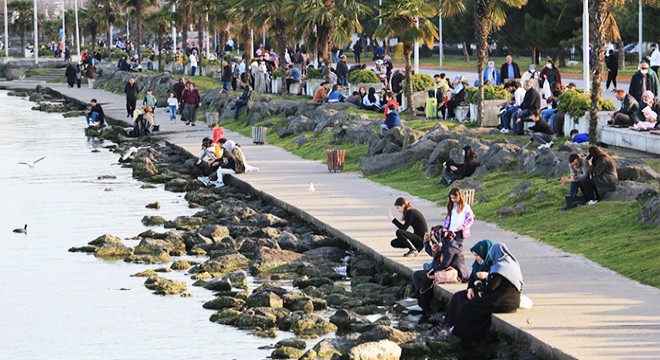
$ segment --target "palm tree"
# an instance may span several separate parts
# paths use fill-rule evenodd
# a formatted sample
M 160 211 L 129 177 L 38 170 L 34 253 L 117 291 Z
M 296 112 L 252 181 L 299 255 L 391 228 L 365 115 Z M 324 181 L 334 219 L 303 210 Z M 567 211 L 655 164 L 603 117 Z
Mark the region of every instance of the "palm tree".
M 294 23 L 301 37 L 308 38 L 311 33 L 315 32 L 316 36 L 315 47 L 321 51 L 326 66 L 329 67 L 331 62 L 331 49 L 335 43 L 345 42 L 349 38 L 351 34 L 360 33 L 362 28 L 361 20 L 372 12 L 370 9 L 362 3 L 352 0 L 302 0 L 296 4 L 296 17 Z
M 12 25 L 17 28 L 20 35 L 21 47 L 23 54 L 25 50 L 25 40 L 26 34 L 31 25 L 33 27 L 33 3 L 26 1 L 19 1 L 10 3 L 10 8 L 12 12 Z
M 140 56 L 142 41 L 142 19 L 147 8 L 148 8 L 157 4 L 159 0 L 124 0 L 124 6 L 127 12 L 131 10 L 135 17 L 137 30 L 137 52 L 138 56 Z
M 528 0 L 480 0 L 474 2 L 477 50 L 478 88 L 478 126 L 484 126 L 484 106 L 483 73 L 488 61 L 488 38 L 492 30 L 501 27 L 506 21 L 506 7 L 520 8 L 526 4 Z
M 116 13 L 119 7 L 116 0 L 91 0 L 89 8 L 96 8 L 97 12 L 96 13 L 100 15 L 102 19 L 103 29 L 106 34 L 107 38 L 108 48 L 112 46 L 110 43 L 112 37 L 111 33 L 113 24 L 117 21 Z
M 435 39 L 439 37 L 435 24 L 429 20 L 438 12 L 436 8 L 424 0 L 384 0 L 381 9 L 381 15 L 377 17 L 383 20 L 382 24 L 377 28 L 374 34 L 375 38 L 383 40 L 389 38 L 398 38 L 403 44 L 403 50 L 406 61 L 405 72 L 405 90 L 409 113 L 414 117 L 416 112 L 413 105 L 412 96 L 411 55 L 413 50 L 413 46 L 416 41 L 421 41 L 432 47 Z
M 164 34 L 167 34 L 173 23 L 173 14 L 166 6 L 156 11 L 148 12 L 145 16 L 145 21 L 147 25 L 147 29 L 155 35 L 159 50 L 158 61 L 158 68 L 161 72 L 164 67 L 163 62 L 163 57 L 165 37 Z

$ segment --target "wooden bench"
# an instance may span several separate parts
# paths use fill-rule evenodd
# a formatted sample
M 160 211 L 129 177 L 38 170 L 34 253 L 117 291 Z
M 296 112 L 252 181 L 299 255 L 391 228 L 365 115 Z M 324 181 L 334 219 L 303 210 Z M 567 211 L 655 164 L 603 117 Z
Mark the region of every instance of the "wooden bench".
M 466 203 L 471 207 L 474 201 L 475 189 L 462 189 L 463 196 L 465 203 Z

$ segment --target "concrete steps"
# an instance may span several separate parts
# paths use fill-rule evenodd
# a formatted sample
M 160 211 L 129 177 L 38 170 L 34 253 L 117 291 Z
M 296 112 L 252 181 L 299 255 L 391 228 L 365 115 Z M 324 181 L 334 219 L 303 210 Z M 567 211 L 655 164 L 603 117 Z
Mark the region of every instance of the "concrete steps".
M 606 144 L 628 149 L 632 149 L 652 154 L 660 155 L 660 135 L 646 131 L 642 132 L 633 130 L 626 128 L 604 127 L 601 131 L 601 141 Z
M 65 77 L 65 68 L 54 68 L 52 69 L 48 69 L 49 71 L 32 75 L 28 72 L 26 75 L 26 79 L 33 81 L 39 81 L 50 82 L 61 79 Z

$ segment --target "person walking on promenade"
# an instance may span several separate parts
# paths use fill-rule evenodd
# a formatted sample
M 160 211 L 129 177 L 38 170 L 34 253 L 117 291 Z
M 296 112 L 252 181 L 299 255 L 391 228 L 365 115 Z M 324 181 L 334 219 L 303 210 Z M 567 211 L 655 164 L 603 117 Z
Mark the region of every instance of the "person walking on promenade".
M 65 73 L 67 79 L 67 83 L 69 88 L 73 88 L 76 82 L 77 73 L 76 72 L 76 68 L 74 67 L 72 63 L 69 63 L 66 68 Z
M 131 77 L 125 86 L 124 91 L 126 98 L 126 103 L 127 117 L 131 117 L 136 109 L 136 105 L 139 92 L 139 88 L 137 82 L 136 84 L 135 78 Z
M 182 97 L 183 101 L 182 121 L 185 121 L 187 125 L 195 126 L 197 111 L 201 104 L 201 98 L 198 91 L 194 88 L 194 84 L 192 82 L 188 81 Z
M 610 49 L 606 58 L 606 64 L 608 75 L 606 85 L 606 90 L 609 90 L 610 84 L 612 83 L 615 90 L 617 87 L 617 80 L 616 80 L 618 72 L 619 66 L 618 61 L 618 57 L 614 50 Z
M 424 238 L 428 230 L 427 222 L 421 212 L 413 208 L 412 204 L 405 198 L 398 197 L 394 204 L 397 209 L 402 215 L 403 224 L 397 219 L 394 216 L 391 209 L 388 209 L 388 216 L 391 222 L 398 228 L 396 232 L 396 239 L 391 241 L 391 246 L 397 248 L 410 249 L 403 257 L 417 256 L 419 252 L 424 246 Z M 409 227 L 413 227 L 413 232 L 406 231 Z
M 480 340 L 486 337 L 491 325 L 492 313 L 507 313 L 514 312 L 519 308 L 523 281 L 523 276 L 519 263 L 504 244 L 494 243 L 488 254 L 493 263 L 488 273 L 482 272 L 477 273 L 478 280 L 475 285 L 476 290 L 471 300 L 464 304 L 461 310 L 451 333 L 465 341 Z

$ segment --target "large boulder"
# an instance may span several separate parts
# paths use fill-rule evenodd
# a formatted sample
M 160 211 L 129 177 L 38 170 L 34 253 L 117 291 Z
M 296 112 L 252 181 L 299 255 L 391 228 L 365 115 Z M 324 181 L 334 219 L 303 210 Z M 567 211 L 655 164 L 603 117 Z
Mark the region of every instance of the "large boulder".
M 416 152 L 411 149 L 407 149 L 397 153 L 385 154 L 381 154 L 365 157 L 359 160 L 362 172 L 366 175 L 385 173 L 403 169 L 408 167 L 417 161 L 429 155 L 424 151 Z
M 400 346 L 389 340 L 382 340 L 380 341 L 363 343 L 351 348 L 348 352 L 348 358 L 352 360 L 396 360 L 400 359 L 402 350 Z
M 658 178 L 658 173 L 645 161 L 640 159 L 622 158 L 616 158 L 618 180 L 625 180 L 639 181 L 648 180 L 654 180 Z
M 656 226 L 660 225 L 660 195 L 656 195 L 656 196 L 649 200 L 644 207 L 637 217 L 637 220 L 648 225 Z
M 337 311 L 331 316 L 329 320 L 339 328 L 342 329 L 349 329 L 353 325 L 364 325 L 371 324 L 371 321 L 365 317 L 354 312 L 350 310 L 341 309 Z
M 196 272 L 222 273 L 231 271 L 241 269 L 247 266 L 249 262 L 249 259 L 237 252 L 232 252 L 225 254 L 206 261 L 200 265 Z
M 603 196 L 603 200 L 608 201 L 630 202 L 653 197 L 657 194 L 657 184 L 652 184 L 642 183 L 631 181 L 619 181 L 616 186 L 616 190 L 613 192 L 608 192 Z
M 287 272 L 295 270 L 300 264 L 300 260 L 304 255 L 292 251 L 272 249 L 263 247 L 256 252 L 255 257 L 251 265 L 251 270 L 256 273 L 277 272 Z
M 20 68 L 11 67 L 7 67 L 4 71 L 4 74 L 7 81 L 20 80 L 24 79 L 25 77 L 26 69 Z
M 496 143 L 491 145 L 485 155 L 478 158 L 480 162 L 487 170 L 498 169 L 505 169 L 510 167 L 516 163 L 518 154 L 521 149 L 518 145 L 507 143 Z
M 531 153 L 527 156 L 523 156 L 519 158 L 518 169 L 532 175 L 542 176 L 549 179 L 549 178 L 558 177 L 566 173 L 568 168 L 568 158 L 570 154 L 566 152 L 556 152 L 549 149 L 546 149 L 535 153 Z
M 313 131 L 317 124 L 311 119 L 304 115 L 300 115 L 291 118 L 288 125 L 286 129 L 281 131 L 279 134 L 280 138 L 284 138 L 284 137 L 305 132 Z
M 434 149 L 431 153 L 428 158 L 428 164 L 441 164 L 449 159 L 451 150 L 457 148 L 460 140 L 454 139 L 444 139 L 437 144 Z
M 389 326 L 379 325 L 364 333 L 359 337 L 358 342 L 370 342 L 377 341 L 385 339 L 389 340 L 399 345 L 407 342 L 412 340 L 417 337 L 417 334 L 404 332 Z

